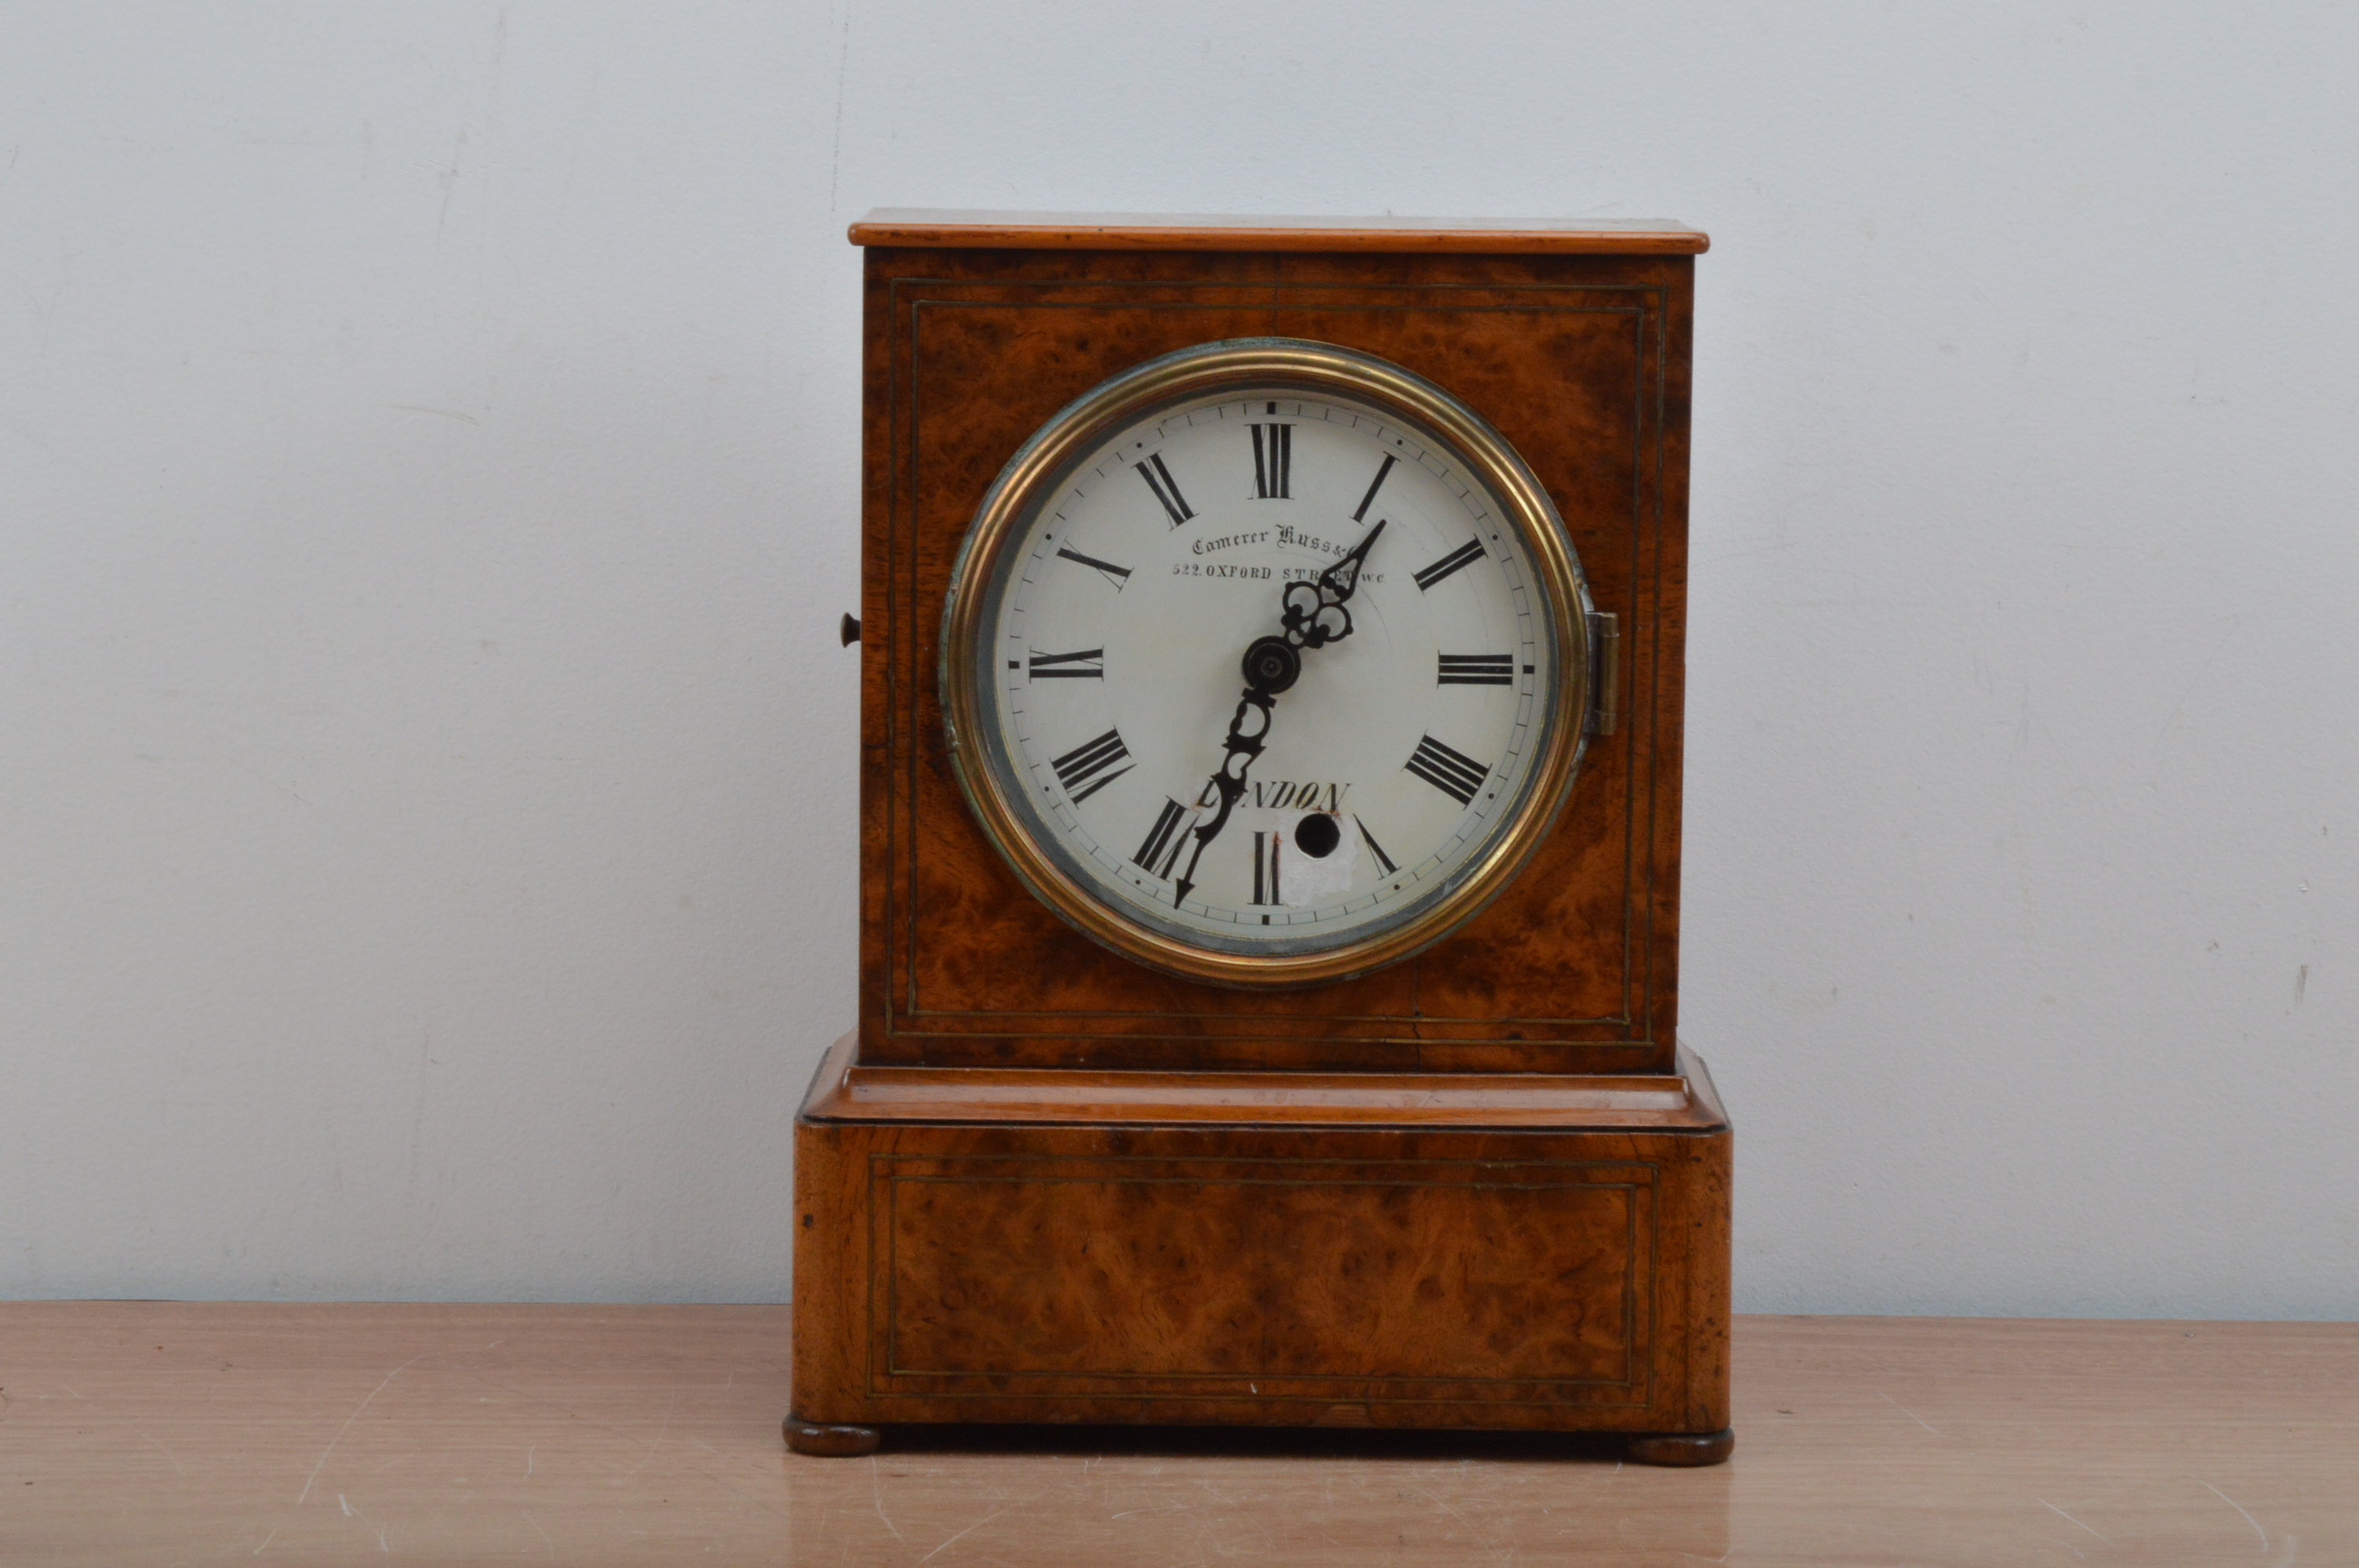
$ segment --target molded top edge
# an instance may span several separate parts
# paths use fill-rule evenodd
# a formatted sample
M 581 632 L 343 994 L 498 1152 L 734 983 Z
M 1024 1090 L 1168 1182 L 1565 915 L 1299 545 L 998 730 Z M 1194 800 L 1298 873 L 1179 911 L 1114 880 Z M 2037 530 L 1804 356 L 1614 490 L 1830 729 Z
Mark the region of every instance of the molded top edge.
M 1706 233 L 1671 221 L 1606 218 L 1528 218 L 1083 213 L 920 209 L 875 209 L 850 226 L 848 238 L 854 245 L 945 248 L 1319 251 L 1429 253 L 1698 254 L 1709 248 Z

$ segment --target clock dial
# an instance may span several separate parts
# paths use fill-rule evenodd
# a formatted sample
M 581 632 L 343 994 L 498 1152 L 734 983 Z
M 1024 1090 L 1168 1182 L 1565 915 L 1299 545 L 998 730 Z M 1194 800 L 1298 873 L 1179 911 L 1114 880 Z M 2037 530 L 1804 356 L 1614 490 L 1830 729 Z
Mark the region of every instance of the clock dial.
M 1213 346 L 1244 362 L 1211 385 L 1102 415 L 1004 515 L 984 561 L 968 546 L 979 604 L 962 622 L 972 640 L 951 678 L 984 777 L 964 776 L 1004 805 L 1034 867 L 1051 866 L 1063 892 L 1095 908 L 1094 934 L 1136 930 L 1167 949 L 1250 958 L 1408 951 L 1397 935 L 1448 909 L 1427 942 L 1480 905 L 1467 883 L 1512 873 L 1506 849 L 1552 812 L 1570 776 L 1585 665 L 1572 626 L 1581 588 L 1557 523 L 1503 442 L 1479 455 L 1385 391 L 1408 376 L 1372 387 L 1274 365 L 1256 381 L 1249 343 Z

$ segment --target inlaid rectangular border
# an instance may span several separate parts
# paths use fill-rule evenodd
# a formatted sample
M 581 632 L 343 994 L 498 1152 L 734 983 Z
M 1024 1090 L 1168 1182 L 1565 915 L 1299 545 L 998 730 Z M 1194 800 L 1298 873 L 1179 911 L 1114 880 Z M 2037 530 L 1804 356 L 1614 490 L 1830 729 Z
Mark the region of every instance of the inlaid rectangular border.
M 1407 284 L 1050 277 L 954 279 L 888 276 L 886 503 L 889 552 L 905 572 L 898 597 L 918 607 L 914 513 L 919 318 L 925 308 L 1145 308 L 1264 310 L 1323 308 L 1364 310 L 1630 314 L 1638 337 L 1634 354 L 1630 593 L 1625 634 L 1646 638 L 1647 686 L 1633 691 L 1625 722 L 1632 754 L 1623 805 L 1624 862 L 1622 1011 L 1603 1017 L 1454 1018 L 1424 1014 L 1297 1014 L 1268 1022 L 1243 1013 L 1097 1010 L 1081 1013 L 926 1009 L 917 990 L 915 879 L 918 697 L 908 684 L 929 677 L 917 664 L 918 628 L 897 616 L 885 672 L 892 732 L 905 770 L 887 808 L 880 1024 L 886 1037 L 1035 1040 L 1043 1036 L 1129 1044 L 1247 1041 L 1328 1025 L 1359 1026 L 1335 1035 L 1363 1044 L 1544 1044 L 1591 1051 L 1654 1053 L 1654 923 L 1659 874 L 1656 728 L 1660 711 L 1662 600 L 1672 290 L 1661 283 L 1502 281 Z M 1622 297 L 1629 302 L 1607 306 L 1570 304 L 1570 297 Z M 1169 1033 L 1121 1025 L 1135 1020 L 1169 1020 Z M 1452 305 L 1450 297 L 1484 296 L 1493 303 Z M 1009 299 L 1011 290 L 1043 297 Z
M 867 1393 L 870 1397 L 1044 1401 L 1094 1397 L 1145 1400 L 1198 1400 L 1235 1397 L 1322 1403 L 1606 1405 L 1645 1407 L 1654 1402 L 1659 1166 L 1651 1162 L 1373 1161 L 1099 1156 L 908 1155 L 872 1153 L 869 1158 L 869 1225 Z M 1310 1377 L 1229 1372 L 1184 1374 L 999 1369 L 982 1374 L 902 1368 L 893 1363 L 894 1330 L 898 1313 L 896 1213 L 898 1188 L 908 1184 L 1081 1184 L 1151 1186 L 1364 1186 L 1492 1189 L 1603 1188 L 1630 1195 L 1622 1308 L 1624 1376 L 1618 1379 L 1572 1379 Z

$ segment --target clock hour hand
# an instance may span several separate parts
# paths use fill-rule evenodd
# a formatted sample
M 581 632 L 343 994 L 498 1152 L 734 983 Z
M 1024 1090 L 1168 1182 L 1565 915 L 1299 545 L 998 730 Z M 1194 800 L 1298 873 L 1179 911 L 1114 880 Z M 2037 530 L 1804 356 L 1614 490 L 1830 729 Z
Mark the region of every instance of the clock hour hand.
M 1316 648 L 1351 635 L 1353 622 L 1345 603 L 1353 596 L 1364 560 L 1386 523 L 1382 517 L 1356 547 L 1333 564 L 1310 583 L 1298 582 L 1288 585 L 1282 599 L 1282 619 L 1288 642 L 1296 646 Z
M 1187 869 L 1174 881 L 1176 910 L 1194 885 L 1194 873 L 1205 849 L 1222 832 L 1245 791 L 1248 771 L 1266 745 L 1277 696 L 1292 687 L 1300 673 L 1299 647 L 1320 647 L 1350 635 L 1353 625 L 1345 603 L 1356 589 L 1360 569 L 1386 522 L 1381 517 L 1357 547 L 1322 572 L 1314 583 L 1288 583 L 1280 601 L 1285 635 L 1257 638 L 1245 652 L 1244 672 L 1247 683 L 1223 740 L 1223 758 L 1208 786 L 1218 795 L 1213 815 L 1195 827 Z

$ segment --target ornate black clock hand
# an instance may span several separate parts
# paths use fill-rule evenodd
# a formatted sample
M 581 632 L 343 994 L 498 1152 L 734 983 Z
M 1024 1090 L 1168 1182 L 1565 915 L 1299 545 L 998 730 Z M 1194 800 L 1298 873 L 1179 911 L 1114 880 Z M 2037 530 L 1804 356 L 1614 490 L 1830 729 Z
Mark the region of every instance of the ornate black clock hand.
M 1212 816 L 1193 829 L 1194 844 L 1185 871 L 1174 881 L 1174 905 L 1177 910 L 1192 888 L 1194 873 L 1207 845 L 1221 833 L 1245 790 L 1248 769 L 1264 748 L 1277 695 L 1292 685 L 1299 671 L 1299 657 L 1282 638 L 1265 637 L 1255 642 L 1245 659 L 1248 684 L 1232 719 L 1223 743 L 1223 761 L 1212 775 L 1209 787 L 1218 793 L 1217 808 Z
M 1245 788 L 1247 772 L 1265 746 L 1277 697 L 1293 685 L 1300 673 L 1299 647 L 1320 647 L 1350 636 L 1353 623 L 1345 604 L 1356 589 L 1360 570 L 1385 522 L 1381 517 L 1357 547 L 1321 573 L 1314 584 L 1288 583 L 1281 600 L 1283 635 L 1266 635 L 1250 644 L 1243 660 L 1246 686 L 1224 737 L 1223 762 L 1211 776 L 1209 787 L 1217 793 L 1217 810 L 1193 830 L 1194 842 L 1186 869 L 1174 881 L 1174 907 L 1178 909 L 1194 884 L 1194 872 L 1208 844 L 1221 833 Z
M 1365 557 L 1387 522 L 1381 516 L 1359 546 L 1321 573 L 1315 584 L 1289 583 L 1283 598 L 1283 620 L 1289 643 L 1315 648 L 1350 635 L 1353 626 L 1351 615 L 1343 606 L 1353 595 Z

